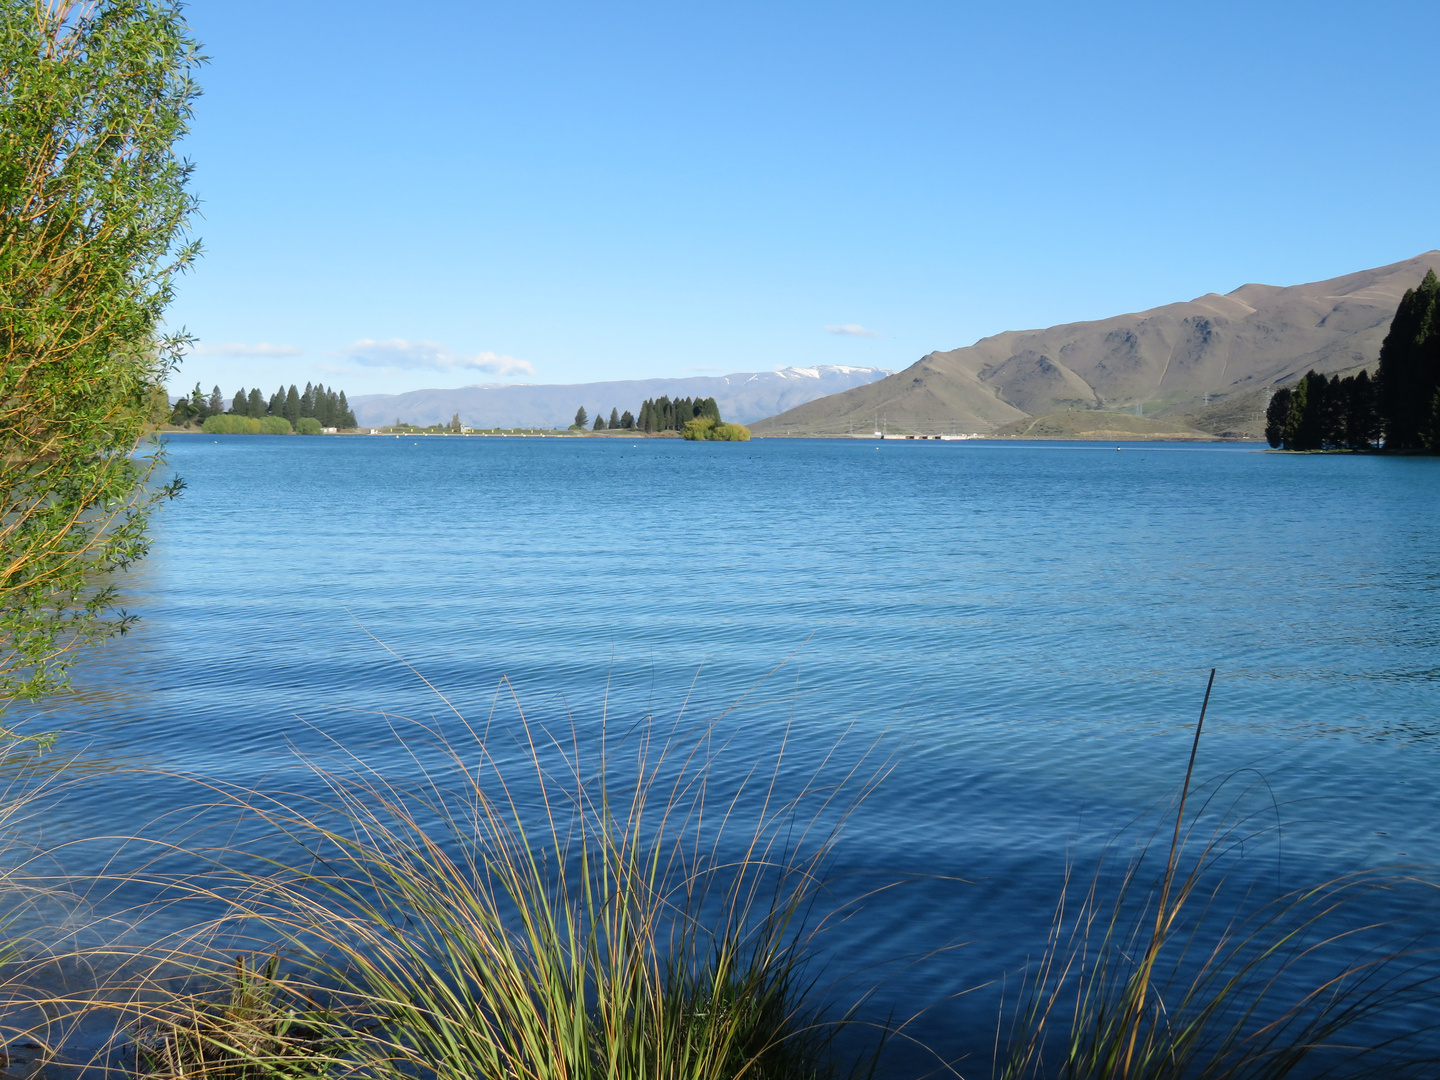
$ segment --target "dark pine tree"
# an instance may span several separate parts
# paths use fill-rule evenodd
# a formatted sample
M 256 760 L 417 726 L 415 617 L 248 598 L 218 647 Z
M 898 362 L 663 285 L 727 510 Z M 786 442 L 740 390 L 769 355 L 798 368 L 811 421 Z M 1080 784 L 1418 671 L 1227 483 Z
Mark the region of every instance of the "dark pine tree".
M 1344 401 L 1340 378 L 1332 375 L 1328 381 L 1319 375 L 1317 385 L 1319 396 L 1317 420 L 1319 428 L 1319 440 L 1323 448 L 1336 448 L 1342 446 L 1344 441 Z
M 267 414 L 275 416 L 283 416 L 286 397 L 285 389 L 283 385 L 269 399 L 267 407 Z
M 223 414 L 225 410 L 224 398 L 217 384 L 212 389 L 207 402 L 207 415 L 216 415 Z
M 353 428 L 357 427 L 356 419 L 348 404 L 344 391 L 341 391 L 338 396 L 338 407 L 339 417 L 337 426 L 348 428 Z
M 1367 372 L 1362 369 L 1357 375 L 1345 380 L 1344 425 L 1345 443 L 1348 448 L 1360 450 L 1372 449 L 1378 440 L 1380 433 L 1380 421 L 1376 406 L 1374 385 Z
M 243 416 L 247 414 L 247 397 L 246 390 L 242 387 L 235 394 L 229 411 L 234 414 Z
M 314 417 L 316 413 L 315 402 L 315 390 L 312 384 L 308 383 L 300 396 L 300 417 Z
M 285 395 L 282 414 L 294 427 L 302 416 L 301 407 L 301 398 L 296 386 L 292 383 Z
M 627 409 L 622 415 L 620 419 L 620 425 L 623 430 L 630 430 L 634 429 L 636 425 L 634 415 Z
M 246 408 L 246 414 L 250 417 L 258 419 L 266 415 L 266 405 L 260 390 L 252 387 L 247 397 Z
M 582 428 L 588 423 L 588 415 L 582 404 L 577 410 L 572 426 Z
M 613 430 L 621 428 L 621 420 L 617 409 L 613 407 L 608 422 L 608 428 Z
M 1424 445 L 1426 450 L 1433 454 L 1440 454 L 1440 390 L 1432 398 L 1432 404 L 1424 435 Z
M 1286 429 L 1288 421 L 1292 391 L 1286 387 L 1274 392 L 1267 407 L 1266 416 L 1265 438 L 1272 448 L 1279 448 L 1284 445 Z
M 1316 450 L 1321 448 L 1319 405 L 1323 389 L 1317 390 L 1317 384 L 1323 385 L 1324 379 L 1311 370 L 1299 381 L 1292 392 L 1286 426 L 1284 443 L 1286 449 L 1298 451 Z
M 606 422 L 604 416 L 597 413 L 594 419 L 593 430 L 597 431 L 606 430 Z
M 1423 447 L 1440 384 L 1440 283 L 1433 270 L 1428 271 L 1418 288 L 1406 292 L 1381 348 L 1377 376 L 1377 408 L 1384 430 L 1386 449 L 1419 449 Z
M 708 397 L 698 404 L 696 416 L 706 418 L 716 423 L 722 423 L 717 401 L 712 397 Z

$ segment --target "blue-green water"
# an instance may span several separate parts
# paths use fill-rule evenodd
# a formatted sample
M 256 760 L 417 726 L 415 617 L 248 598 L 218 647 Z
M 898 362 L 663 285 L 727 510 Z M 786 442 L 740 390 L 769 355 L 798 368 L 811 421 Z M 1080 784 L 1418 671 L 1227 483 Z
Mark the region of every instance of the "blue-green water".
M 1219 669 L 1196 773 L 1206 785 L 1223 776 L 1282 828 L 1256 847 L 1256 873 L 1278 891 L 1339 873 L 1393 864 L 1440 865 L 1440 459 L 1268 455 L 1244 446 L 1014 444 L 767 440 L 741 444 L 538 439 L 176 437 L 169 450 L 188 491 L 157 517 L 153 555 L 131 578 L 128 606 L 143 617 L 137 630 L 82 666 L 80 699 L 52 702 L 34 723 L 65 730 L 64 745 L 101 762 L 199 773 L 246 785 L 291 778 L 289 742 L 312 748 L 327 734 L 402 773 L 407 766 L 378 711 L 444 719 L 444 706 L 380 642 L 412 664 L 468 716 L 486 716 L 502 675 L 540 723 L 631 725 L 639 716 L 708 718 L 745 696 L 722 767 L 740 774 L 793 722 L 789 762 L 804 775 L 840 737 L 898 754 L 893 773 L 846 824 L 836 873 L 914 879 L 874 901 L 824 940 L 835 973 L 969 943 L 941 957 L 888 965 L 876 1009 L 901 1015 L 933 1005 L 914 1030 L 944 1055 L 986 1055 L 994 1034 L 995 988 L 947 1001 L 950 995 L 1015 971 L 1042 947 L 1067 860 L 1082 870 L 1124 824 L 1165 804 L 1180 782 L 1208 669 Z M 97 773 L 72 789 L 46 823 L 46 840 L 133 830 L 195 796 L 184 784 Z M 67 855 L 85 872 L 94 846 Z

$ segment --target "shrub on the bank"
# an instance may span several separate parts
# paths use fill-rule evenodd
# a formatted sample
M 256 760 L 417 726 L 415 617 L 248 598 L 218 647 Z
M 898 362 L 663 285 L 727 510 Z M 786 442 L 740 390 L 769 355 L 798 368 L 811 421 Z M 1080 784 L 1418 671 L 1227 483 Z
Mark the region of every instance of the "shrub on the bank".
M 312 417 L 302 417 L 295 422 L 295 433 L 302 435 L 319 435 L 323 433 L 323 427 L 319 420 Z
M 233 414 L 215 414 L 206 419 L 202 426 L 202 431 L 207 434 L 293 434 L 290 422 L 281 416 L 269 416 L 257 418 Z M 317 421 L 307 418 L 301 418 L 300 425 L 315 424 L 315 431 L 301 430 L 302 434 L 321 434 Z
M 260 420 L 251 417 L 229 414 L 215 414 L 205 420 L 202 426 L 202 431 L 207 434 L 259 434 L 261 430 Z
M 727 423 L 713 420 L 707 417 L 700 417 L 686 422 L 684 426 L 683 438 L 692 441 L 747 441 L 752 437 L 749 429 L 743 425 Z

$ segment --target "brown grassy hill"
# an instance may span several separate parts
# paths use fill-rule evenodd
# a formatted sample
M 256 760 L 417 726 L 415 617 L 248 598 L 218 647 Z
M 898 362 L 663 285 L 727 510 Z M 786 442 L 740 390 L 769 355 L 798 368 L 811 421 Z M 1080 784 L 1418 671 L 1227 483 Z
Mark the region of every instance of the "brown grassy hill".
M 1124 413 L 1094 410 L 1067 410 L 1035 417 L 1028 417 L 1003 426 L 992 433 L 996 437 L 1031 439 L 1121 440 L 1149 439 L 1156 440 L 1209 440 L 1217 436 L 1196 428 L 1179 419 L 1151 418 Z
M 873 383 L 814 401 L 751 425 L 755 434 L 812 434 L 867 430 L 882 416 L 891 432 L 991 431 L 1024 418 L 1074 410 L 1135 410 L 1165 417 L 1191 416 L 1205 430 L 1248 430 L 1262 411 L 1268 389 L 1294 380 L 1311 368 L 1326 374 L 1372 365 L 1404 290 L 1417 286 L 1429 266 L 1440 267 L 1440 251 L 1431 251 L 1402 262 L 1325 281 L 1287 287 L 1247 284 L 1225 295 L 1214 294 L 1141 312 L 1036 330 L 1003 332 L 961 349 L 930 353 L 908 369 Z

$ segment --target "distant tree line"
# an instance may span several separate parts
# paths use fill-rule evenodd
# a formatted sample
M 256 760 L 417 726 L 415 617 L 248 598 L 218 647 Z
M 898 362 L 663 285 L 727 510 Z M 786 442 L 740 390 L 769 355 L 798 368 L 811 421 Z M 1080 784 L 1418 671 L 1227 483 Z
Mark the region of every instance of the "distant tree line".
M 610 429 L 633 430 L 636 426 L 634 416 L 627 410 L 621 415 L 616 408 L 612 408 L 608 421 L 603 415 L 597 414 L 593 420 L 592 430 L 599 431 Z M 572 428 L 585 428 L 590 421 L 587 411 L 582 405 L 577 411 Z
M 741 425 L 727 424 L 722 421 L 718 404 L 714 397 L 669 399 L 668 395 L 643 401 L 637 417 L 627 410 L 622 414 L 615 408 L 611 409 L 608 421 L 601 413 L 595 416 L 592 425 L 588 412 L 583 406 L 578 409 L 571 429 L 583 429 L 590 424 L 592 430 L 637 430 L 648 433 L 675 431 L 692 440 L 744 441 L 750 438 L 749 430 Z
M 1274 393 L 1267 409 L 1265 435 L 1271 446 L 1292 450 L 1346 449 L 1356 450 L 1373 449 L 1379 441 L 1382 427 L 1374 384 L 1365 371 L 1342 379 L 1337 376 L 1326 377 L 1310 371 L 1292 388 L 1281 388 Z
M 652 432 L 672 430 L 683 431 L 686 423 L 692 420 L 704 418 L 717 424 L 722 423 L 718 404 L 714 398 L 679 398 L 672 401 L 667 395 L 656 399 L 647 399 L 641 406 L 636 425 L 641 431 Z
M 1271 446 L 1289 450 L 1374 449 L 1382 439 L 1385 450 L 1421 450 L 1440 454 L 1440 282 L 1432 268 L 1418 287 L 1405 293 L 1381 349 L 1375 380 L 1364 372 L 1342 379 L 1309 371 L 1293 388 L 1277 389 L 1267 408 L 1265 437 Z
M 185 425 L 196 423 L 203 425 L 212 417 L 223 415 L 253 419 L 259 421 L 269 418 L 283 418 L 294 431 L 313 426 L 300 421 L 312 420 L 317 428 L 353 428 L 357 426 L 353 411 L 348 404 L 344 391 L 337 391 L 322 384 L 307 384 L 302 392 L 292 383 L 287 390 L 283 385 L 267 399 L 258 388 L 247 390 L 242 387 L 232 398 L 228 407 L 217 385 L 207 398 L 197 383 L 189 397 L 182 397 L 175 405 L 170 418 L 172 424 Z

